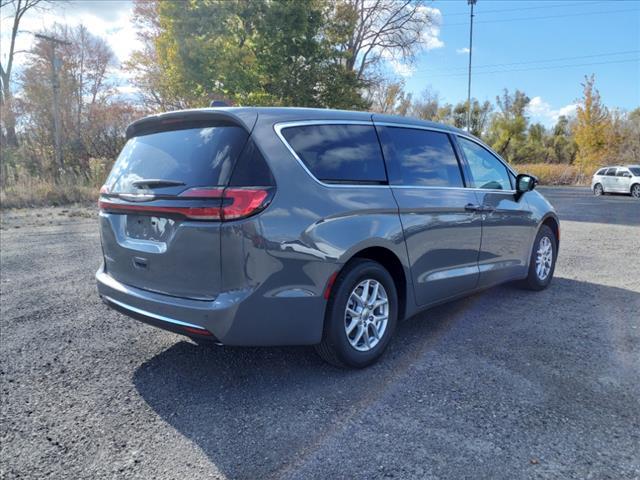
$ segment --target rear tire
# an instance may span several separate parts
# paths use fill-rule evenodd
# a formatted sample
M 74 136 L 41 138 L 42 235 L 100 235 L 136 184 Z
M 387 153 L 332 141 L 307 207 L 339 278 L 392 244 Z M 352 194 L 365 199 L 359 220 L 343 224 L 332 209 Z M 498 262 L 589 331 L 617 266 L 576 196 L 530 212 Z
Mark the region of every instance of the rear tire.
M 604 194 L 604 191 L 602 185 L 598 183 L 599 184 L 594 185 L 594 187 L 593 191 L 595 196 L 600 196 Z
M 396 328 L 398 313 L 398 295 L 393 278 L 383 266 L 376 262 L 364 259 L 356 259 L 349 262 L 335 280 L 326 309 L 322 342 L 316 346 L 317 353 L 326 361 L 338 367 L 363 368 L 378 360 L 386 348 Z
M 548 287 L 553 277 L 557 256 L 557 239 L 552 229 L 546 225 L 542 225 L 539 230 L 533 245 L 530 260 L 528 275 L 526 279 L 521 282 L 521 286 L 530 290 L 539 291 Z

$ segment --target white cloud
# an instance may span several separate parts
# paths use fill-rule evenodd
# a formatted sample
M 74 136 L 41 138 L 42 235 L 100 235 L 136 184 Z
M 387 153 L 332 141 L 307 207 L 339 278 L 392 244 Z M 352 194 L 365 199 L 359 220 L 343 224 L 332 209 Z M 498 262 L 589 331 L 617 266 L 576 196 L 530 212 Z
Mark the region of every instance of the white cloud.
M 85 1 L 54 4 L 53 8 L 37 10 L 33 9 L 27 12 L 20 23 L 20 33 L 16 40 L 16 51 L 28 51 L 32 45 L 34 39 L 33 34 L 44 29 L 50 28 L 54 23 L 64 24 L 74 27 L 81 24 L 85 25 L 90 33 L 104 38 L 114 52 L 120 62 L 127 60 L 133 51 L 141 47 L 131 22 L 133 5 L 128 0 L 112 1 L 106 0 L 98 2 Z M 11 25 L 13 18 L 8 16 L 13 12 L 8 11 L 3 13 L 0 38 L 2 59 L 5 60 L 8 53 Z M 25 55 L 19 52 L 14 59 L 17 70 L 25 59 Z
M 424 17 L 430 19 L 431 23 L 429 27 L 427 27 L 423 33 L 421 41 L 424 48 L 428 50 L 443 48 L 445 44 L 439 37 L 440 33 L 440 26 L 442 22 L 442 12 L 437 8 L 422 6 L 418 8 Z
M 557 109 L 553 109 L 549 103 L 543 100 L 539 95 L 531 99 L 526 111 L 531 115 L 533 122 L 539 122 L 548 127 L 555 125 L 561 115 L 570 116 L 575 115 L 577 104 L 574 103 L 566 105 Z
M 460 48 L 456 49 L 456 53 L 459 54 L 468 54 L 470 51 L 471 50 L 467 47 L 462 47 L 464 48 Z
M 429 25 L 423 32 L 420 39 L 420 50 L 424 50 L 428 51 L 436 49 L 443 48 L 445 44 L 440 38 L 440 26 L 442 22 L 442 14 L 440 10 L 436 8 L 424 6 L 418 7 L 419 16 L 426 22 L 429 22 Z M 385 51 L 383 55 L 391 69 L 398 75 L 406 78 L 412 76 L 415 71 L 414 66 L 399 59 L 395 58 L 389 53 Z

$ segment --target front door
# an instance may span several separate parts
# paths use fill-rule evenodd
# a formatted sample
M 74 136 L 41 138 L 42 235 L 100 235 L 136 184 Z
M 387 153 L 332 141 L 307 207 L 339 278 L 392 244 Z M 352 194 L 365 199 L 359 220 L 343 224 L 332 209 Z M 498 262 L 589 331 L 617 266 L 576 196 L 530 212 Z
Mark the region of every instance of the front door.
M 500 159 L 480 144 L 463 137 L 458 137 L 457 140 L 465 159 L 470 182 L 475 191 L 482 209 L 482 240 L 478 260 L 480 276 L 479 285 L 485 287 L 516 278 L 523 278 L 526 274 L 531 246 L 530 242 L 535 230 L 536 222 L 526 200 L 526 194 L 518 196 L 515 191 L 515 179 Z
M 478 203 L 476 192 L 464 187 L 461 169 L 449 134 L 437 131 L 399 126 L 377 125 L 387 167 L 390 185 L 398 205 L 410 262 L 414 292 L 418 306 L 432 304 L 474 289 L 479 277 L 477 261 L 481 238 L 481 214 L 474 208 Z
M 616 182 L 617 192 L 622 193 L 629 193 L 631 185 L 631 174 L 628 169 L 622 168 L 618 168 L 616 175 Z

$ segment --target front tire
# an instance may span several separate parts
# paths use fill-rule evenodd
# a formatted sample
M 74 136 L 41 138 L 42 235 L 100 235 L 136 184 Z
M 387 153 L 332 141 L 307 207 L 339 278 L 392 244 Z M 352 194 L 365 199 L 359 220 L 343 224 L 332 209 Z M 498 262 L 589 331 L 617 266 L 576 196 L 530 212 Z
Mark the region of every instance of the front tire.
M 526 279 L 522 282 L 522 286 L 530 290 L 539 291 L 548 287 L 553 277 L 557 256 L 557 239 L 552 229 L 545 225 L 542 225 L 535 239 L 530 259 L 528 275 Z
M 316 346 L 316 351 L 325 361 L 340 367 L 363 368 L 377 361 L 386 348 L 396 328 L 398 318 L 398 295 L 393 278 L 383 266 L 376 262 L 364 259 L 355 259 L 348 263 L 335 280 L 326 309 L 322 342 Z
M 631 191 L 630 192 L 633 198 L 640 199 L 640 184 L 635 184 L 631 187 Z

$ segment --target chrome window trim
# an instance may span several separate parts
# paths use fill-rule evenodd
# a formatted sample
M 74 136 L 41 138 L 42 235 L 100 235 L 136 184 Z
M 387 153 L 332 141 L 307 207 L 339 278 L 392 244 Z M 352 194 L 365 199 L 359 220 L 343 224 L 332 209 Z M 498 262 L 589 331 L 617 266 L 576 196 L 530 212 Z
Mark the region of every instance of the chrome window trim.
M 104 295 L 103 296 L 107 301 L 115 304 L 125 309 L 141 315 L 149 317 L 154 319 L 181 326 L 194 328 L 203 330 L 203 327 L 193 324 L 174 319 L 164 316 L 146 311 L 116 300 L 108 296 Z
M 331 188 L 380 188 L 421 189 L 440 190 L 444 189 L 451 190 L 478 191 L 483 192 L 515 194 L 517 190 L 485 189 L 473 187 L 451 187 L 408 185 L 391 185 L 393 184 L 379 185 L 345 184 L 336 184 L 326 183 L 315 177 L 300 158 L 282 134 L 282 130 L 292 127 L 315 125 L 356 125 L 396 127 L 413 129 L 426 130 L 461 136 L 470 140 L 485 148 L 489 149 L 508 170 L 516 176 L 518 175 L 505 163 L 503 159 L 487 146 L 469 136 L 453 131 L 428 126 L 411 124 L 405 124 L 389 122 L 378 122 L 359 120 L 315 120 L 283 122 L 274 124 L 274 130 L 284 145 L 304 170 L 315 182 L 324 187 Z
M 404 189 L 420 189 L 443 190 L 443 189 L 450 190 L 456 190 L 473 191 L 495 193 L 506 193 L 512 195 L 516 193 L 516 190 L 490 189 L 486 189 L 474 187 L 456 187 L 434 186 L 407 185 L 389 185 L 389 187 L 393 189 L 397 188 Z

